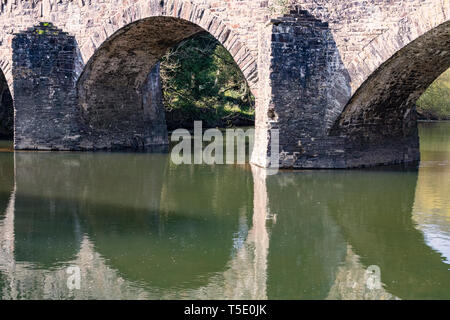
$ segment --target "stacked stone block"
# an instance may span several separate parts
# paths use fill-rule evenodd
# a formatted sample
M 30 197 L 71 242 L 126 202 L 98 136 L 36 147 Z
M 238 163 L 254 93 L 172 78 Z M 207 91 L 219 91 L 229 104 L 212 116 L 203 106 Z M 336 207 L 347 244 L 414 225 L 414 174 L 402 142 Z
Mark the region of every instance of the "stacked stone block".
M 25 32 L 16 35 L 12 42 L 13 54 L 13 65 L 15 120 L 14 145 L 16 149 L 49 150 L 72 150 L 77 149 L 80 136 L 77 118 L 78 112 L 76 93 L 74 82 L 75 76 L 76 42 L 74 37 L 56 28 L 51 23 L 42 23 L 38 26 L 30 28 Z

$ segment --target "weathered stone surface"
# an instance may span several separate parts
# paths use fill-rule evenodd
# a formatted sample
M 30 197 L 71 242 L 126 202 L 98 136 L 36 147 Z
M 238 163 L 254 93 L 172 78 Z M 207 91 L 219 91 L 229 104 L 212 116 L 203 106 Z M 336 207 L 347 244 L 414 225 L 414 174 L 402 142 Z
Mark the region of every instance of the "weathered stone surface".
M 13 84 L 13 74 L 18 75 L 13 64 L 13 36 L 35 25 L 38 20 L 51 22 L 74 39 L 76 53 L 73 64 L 71 89 L 77 86 L 79 99 L 72 107 L 73 92 L 68 93 L 66 110 L 73 112 L 56 125 L 46 142 L 45 131 L 25 129 L 26 123 L 16 129 L 16 148 L 27 147 L 42 149 L 78 149 L 87 150 L 129 148 L 136 149 L 158 145 L 166 139 L 162 113 L 145 105 L 150 95 L 148 74 L 162 52 L 179 41 L 202 30 L 210 32 L 230 51 L 248 82 L 257 100 L 256 121 L 257 138 L 253 162 L 266 167 L 270 161 L 269 145 L 273 129 L 279 129 L 281 141 L 281 166 L 299 168 L 340 168 L 415 161 L 419 156 L 413 103 L 429 82 L 448 66 L 448 52 L 450 2 L 446 0 L 292 0 L 291 6 L 297 8 L 286 15 L 272 0 L 135 0 L 131 1 L 113 0 L 86 1 L 56 0 L 1 1 L 0 11 L 0 67 L 14 96 L 16 110 L 27 109 L 25 97 L 15 96 L 15 87 L 25 88 L 23 84 Z M 35 96 L 44 101 L 62 101 L 60 97 L 45 97 L 45 89 Z M 29 113 L 30 117 L 46 119 L 50 116 L 42 109 L 43 114 Z M 31 83 L 34 91 L 40 86 L 22 75 L 20 79 Z M 17 134 L 25 134 L 27 130 L 31 141 Z M 36 125 L 44 120 L 33 120 Z M 73 124 L 64 122 L 73 118 Z
M 94 56 L 87 65 L 77 84 L 79 101 L 82 112 L 83 122 L 89 127 L 93 134 L 109 137 L 111 141 L 105 141 L 104 149 L 114 149 L 128 147 L 136 143 L 141 144 L 145 147 L 168 144 L 163 106 L 156 108 L 151 102 L 152 91 L 160 89 L 159 85 L 152 84 L 153 80 L 149 73 L 152 68 L 165 53 L 169 49 L 184 39 L 202 31 L 201 27 L 186 21 L 169 17 L 155 17 L 142 20 L 126 27 L 117 33 L 99 48 Z M 93 148 L 100 148 L 97 140 Z
M 53 150 L 73 150 L 77 148 L 80 136 L 77 118 L 78 108 L 74 83 L 76 51 L 75 38 L 47 23 L 41 23 L 40 25 L 17 35 L 13 40 L 13 65 L 15 120 L 14 145 L 16 149 Z
M 267 94 L 258 107 L 264 109 L 267 118 L 269 138 L 273 129 L 279 130 L 280 140 L 281 163 L 282 167 L 322 168 L 329 167 L 344 167 L 345 163 L 340 139 L 327 139 L 327 129 L 334 121 L 351 95 L 348 73 L 343 65 L 328 24 L 316 19 L 306 11 L 300 10 L 284 16 L 270 24 L 265 31 L 272 37 L 267 49 L 269 58 L 261 63 L 269 68 L 264 75 L 268 77 L 268 87 L 264 90 Z
M 399 51 L 391 58 L 380 66 L 363 84 L 357 91 L 348 104 L 336 123 L 331 133 L 333 135 L 346 137 L 349 152 L 356 151 L 366 154 L 363 156 L 359 155 L 348 161 L 355 165 L 366 165 L 383 160 L 387 163 L 398 162 L 412 162 L 420 159 L 419 140 L 417 126 L 416 101 L 436 78 L 450 67 L 450 20 L 426 33 Z

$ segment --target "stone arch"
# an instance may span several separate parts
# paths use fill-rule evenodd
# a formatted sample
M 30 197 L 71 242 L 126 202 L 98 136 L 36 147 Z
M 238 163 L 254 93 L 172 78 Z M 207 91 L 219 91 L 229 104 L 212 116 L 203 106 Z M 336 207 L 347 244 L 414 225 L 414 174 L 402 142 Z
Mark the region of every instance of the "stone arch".
M 374 72 L 407 45 L 433 29 L 446 22 L 450 19 L 450 1 L 434 1 L 425 6 L 421 7 L 407 15 L 403 16 L 397 23 L 393 23 L 387 30 L 374 38 L 356 55 L 354 59 L 347 64 L 347 68 L 351 78 L 351 87 L 354 94 Z
M 147 18 L 138 3 L 124 11 L 122 23 L 111 23 L 116 27 L 110 29 L 113 34 L 109 36 L 106 27 L 96 41 L 92 40 L 88 46 L 93 45 L 92 50 L 97 47 L 94 43 L 101 43 L 93 53 L 81 44 L 80 49 L 81 61 L 90 58 L 77 80 L 78 101 L 81 111 L 82 123 L 87 125 L 87 129 L 95 138 L 98 149 L 121 149 L 126 148 L 139 149 L 163 145 L 167 145 L 167 131 L 165 123 L 164 110 L 144 97 L 144 91 L 148 89 L 150 71 L 167 50 L 183 40 L 205 31 L 209 32 L 230 52 L 253 92 L 257 83 L 256 61 L 250 51 L 229 28 L 214 15 L 189 3 L 181 1 L 173 1 L 161 7 L 161 15 L 155 15 L 156 10 L 150 10 Z M 98 143 L 100 137 L 105 138 Z M 110 21 L 115 21 L 113 16 Z
M 347 66 L 351 81 L 350 83 L 353 95 L 345 106 L 341 115 L 337 120 L 335 127 L 342 124 L 344 118 L 348 118 L 348 113 L 353 113 L 358 109 L 356 101 L 366 89 L 373 90 L 373 86 L 377 83 L 382 88 L 383 79 L 389 79 L 387 87 L 398 84 L 395 80 L 398 69 L 393 69 L 388 75 L 386 71 L 389 65 L 397 64 L 398 67 L 410 65 L 411 60 L 405 59 L 409 52 L 409 57 L 417 53 L 421 56 L 416 60 L 427 58 L 426 48 L 421 51 L 420 47 L 427 43 L 432 48 L 436 46 L 432 41 L 442 39 L 447 41 L 450 36 L 449 24 L 450 12 L 450 1 L 434 1 L 432 6 L 425 6 L 405 16 L 390 28 L 372 40 L 362 50 Z M 445 69 L 436 68 L 430 72 L 421 72 L 422 78 L 421 88 L 422 93 L 431 84 L 430 77 L 434 81 Z M 442 43 L 442 53 L 436 48 L 435 56 L 446 53 L 447 59 L 450 54 Z M 415 74 L 416 82 L 419 78 L 419 74 Z M 429 56 L 434 55 L 430 51 Z
M 99 26 L 94 28 L 89 32 L 90 36 L 80 43 L 80 60 L 87 64 L 91 62 L 93 57 L 102 46 L 123 28 L 144 19 L 155 17 L 171 17 L 183 20 L 188 21 L 214 36 L 231 54 L 248 82 L 251 89 L 255 91 L 257 87 L 258 78 L 257 67 L 257 59 L 256 54 L 249 49 L 245 44 L 238 33 L 234 32 L 232 27 L 228 23 L 224 21 L 205 5 L 195 4 L 190 1 L 182 0 L 139 0 L 125 8 L 118 8 L 116 14 L 110 17 Z M 81 75 L 82 67 L 77 73 Z
M 450 67 L 450 19 L 425 32 L 409 42 L 384 62 L 360 85 L 329 132 L 334 136 L 344 136 L 347 140 L 346 146 L 353 152 L 348 157 L 350 166 L 402 163 L 412 163 L 420 160 L 419 140 L 417 124 L 416 102 L 433 81 L 446 70 Z M 391 48 L 396 48 L 402 41 L 398 40 Z M 414 38 L 413 32 L 410 38 Z
M 418 99 L 437 77 L 450 67 L 450 20 L 433 28 L 408 44 L 398 51 L 375 71 L 368 78 L 356 91 L 340 116 L 332 131 L 338 133 L 366 139 L 373 142 L 380 137 L 380 131 L 383 136 L 392 136 L 403 137 L 416 135 L 415 114 L 415 104 Z
M 449 19 L 450 15 L 450 1 L 436 1 L 427 6 L 423 6 L 402 18 L 383 33 L 371 40 L 353 60 L 347 66 L 351 81 L 352 95 L 331 130 L 332 135 L 340 134 L 350 136 L 355 139 L 374 137 L 373 131 L 385 130 L 379 127 L 385 127 L 385 122 L 394 123 L 394 117 L 399 118 L 396 129 L 411 127 L 411 123 L 404 125 L 403 116 L 409 122 L 413 122 L 413 130 L 409 134 L 415 135 L 415 113 L 407 111 L 415 107 L 415 103 L 420 96 L 437 77 L 449 67 L 448 62 L 450 54 L 446 47 L 450 37 Z M 383 109 L 387 111 L 391 109 L 396 110 L 397 115 L 384 113 Z M 426 61 L 433 59 L 433 64 Z

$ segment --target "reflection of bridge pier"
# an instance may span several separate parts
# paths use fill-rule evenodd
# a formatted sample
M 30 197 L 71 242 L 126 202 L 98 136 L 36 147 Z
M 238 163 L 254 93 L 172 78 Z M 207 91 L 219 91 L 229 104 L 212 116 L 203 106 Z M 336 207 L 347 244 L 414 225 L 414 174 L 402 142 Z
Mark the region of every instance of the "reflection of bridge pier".
M 238 245 L 237 251 L 232 258 L 227 264 L 226 270 L 210 279 L 209 284 L 200 288 L 183 292 L 173 292 L 163 298 L 177 298 L 188 297 L 192 299 L 230 299 L 261 300 L 268 299 L 267 290 L 267 275 L 269 244 L 269 233 L 266 225 L 268 214 L 267 210 L 268 206 L 268 201 L 266 185 L 266 170 L 256 167 L 252 167 L 253 180 L 254 186 L 254 198 L 253 207 L 252 226 L 242 244 Z
M 223 274 L 223 280 L 215 282 L 217 284 L 212 286 L 207 286 L 206 295 L 202 295 L 201 298 L 208 299 L 234 299 L 259 300 L 268 299 L 267 292 L 267 273 L 269 246 L 269 233 L 266 226 L 268 214 L 267 210 L 268 206 L 268 201 L 266 185 L 266 170 L 252 165 L 253 180 L 254 184 L 254 196 L 252 226 L 248 233 L 245 241 L 228 265 L 228 269 Z

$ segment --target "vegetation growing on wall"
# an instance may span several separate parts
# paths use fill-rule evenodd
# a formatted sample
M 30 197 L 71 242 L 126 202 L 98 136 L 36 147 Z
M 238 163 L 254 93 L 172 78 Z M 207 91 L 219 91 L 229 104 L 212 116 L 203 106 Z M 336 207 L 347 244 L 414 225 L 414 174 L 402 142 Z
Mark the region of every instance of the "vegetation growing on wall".
M 291 6 L 291 0 L 274 0 L 270 3 L 269 8 L 270 11 L 272 16 L 276 16 L 283 15 L 289 13 Z
M 420 98 L 417 103 L 417 108 L 419 115 L 421 119 L 438 120 L 450 120 L 450 68 L 438 78 L 427 90 Z
M 253 125 L 254 121 L 254 99 L 242 73 L 227 50 L 214 38 L 207 33 L 203 33 L 183 42 L 168 52 L 161 61 L 161 76 L 168 129 L 172 130 L 178 128 L 192 128 L 195 120 L 202 120 L 205 127 L 223 127 Z

